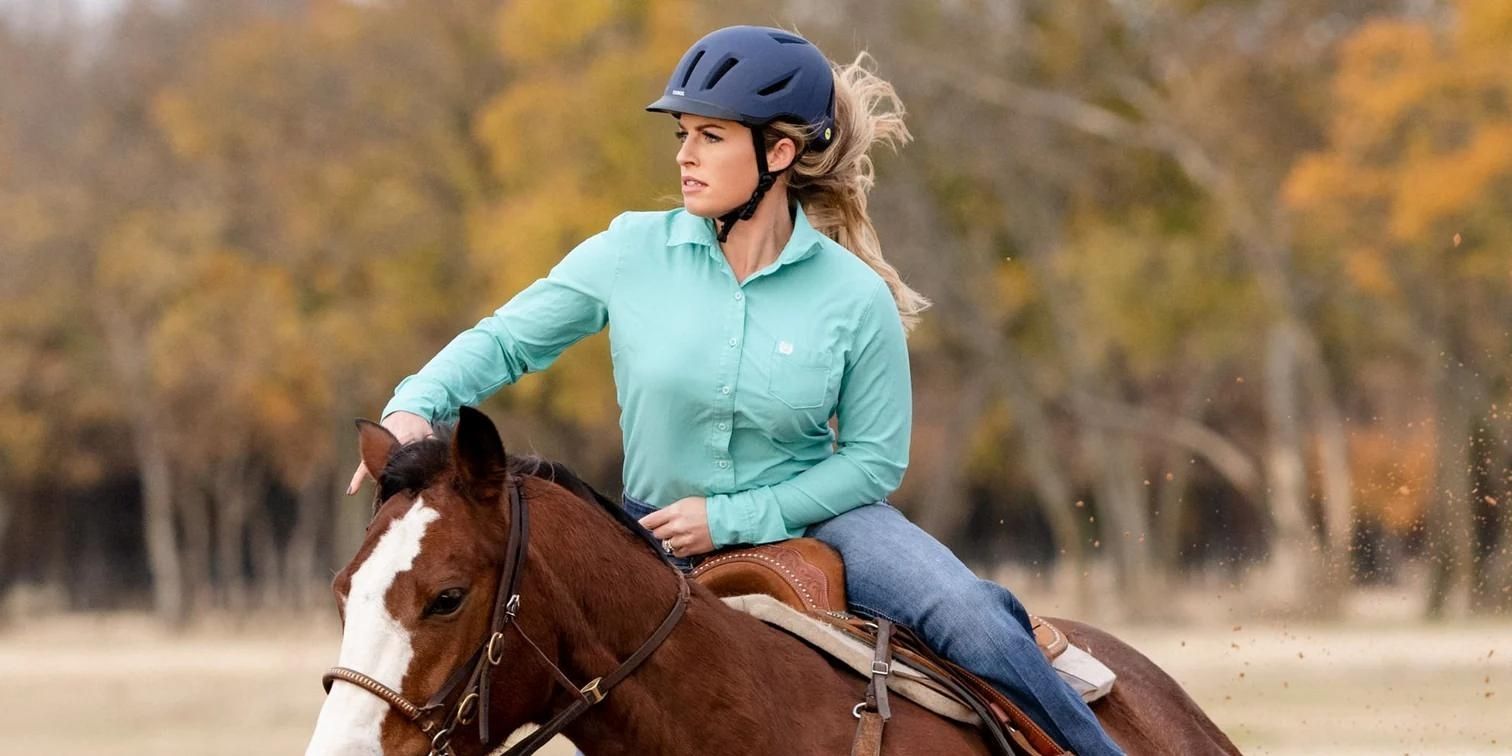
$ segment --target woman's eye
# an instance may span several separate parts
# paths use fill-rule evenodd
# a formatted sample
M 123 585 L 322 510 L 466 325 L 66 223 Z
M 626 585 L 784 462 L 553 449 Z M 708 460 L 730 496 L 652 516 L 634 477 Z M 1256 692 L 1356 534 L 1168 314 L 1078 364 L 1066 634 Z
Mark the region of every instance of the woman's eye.
M 708 141 L 712 143 L 717 143 L 723 140 L 710 132 L 704 132 L 704 135 Z
M 687 136 L 687 131 L 678 131 L 674 133 L 676 138 L 679 142 L 684 142 Z
M 460 588 L 452 588 L 443 591 L 435 597 L 425 611 L 426 616 L 445 616 L 455 613 L 460 607 L 466 592 Z

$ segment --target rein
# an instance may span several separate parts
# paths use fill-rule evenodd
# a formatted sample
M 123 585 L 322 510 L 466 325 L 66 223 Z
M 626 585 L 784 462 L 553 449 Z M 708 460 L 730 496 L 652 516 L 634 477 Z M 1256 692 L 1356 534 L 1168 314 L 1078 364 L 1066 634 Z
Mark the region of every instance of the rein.
M 665 641 L 685 613 L 690 601 L 690 588 L 686 577 L 642 531 L 636 531 L 679 577 L 679 598 L 655 632 L 628 658 L 608 674 L 580 686 L 572 682 L 515 621 L 520 607 L 519 584 L 528 547 L 528 510 L 523 501 L 518 478 L 511 478 L 509 487 L 510 533 L 488 634 L 468 660 L 458 667 L 427 702 L 419 706 L 393 689 L 360 672 L 340 666 L 330 668 L 321 679 L 328 694 L 335 680 L 356 686 L 381 699 L 431 738 L 430 756 L 451 756 L 450 738 L 458 728 L 478 721 L 480 741 L 486 749 L 490 740 L 488 714 L 493 669 L 503 661 L 502 643 L 506 632 L 513 628 L 563 685 L 576 693 L 578 699 L 519 743 L 504 752 L 504 756 L 523 756 L 536 751 L 591 707 L 602 701 L 615 686 L 629 676 Z M 447 705 L 459 691 L 464 691 L 453 706 Z

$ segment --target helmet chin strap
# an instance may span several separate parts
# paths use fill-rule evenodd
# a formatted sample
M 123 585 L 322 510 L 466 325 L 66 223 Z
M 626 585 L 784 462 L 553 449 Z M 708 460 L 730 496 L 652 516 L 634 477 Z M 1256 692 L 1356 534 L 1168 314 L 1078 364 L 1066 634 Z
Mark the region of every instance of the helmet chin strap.
M 717 238 L 720 243 L 724 243 L 737 220 L 749 220 L 754 214 L 766 192 L 773 186 L 780 171 L 769 171 L 765 153 L 764 127 L 756 126 L 751 129 L 759 176 L 757 186 L 747 203 L 717 218 L 721 224 Z

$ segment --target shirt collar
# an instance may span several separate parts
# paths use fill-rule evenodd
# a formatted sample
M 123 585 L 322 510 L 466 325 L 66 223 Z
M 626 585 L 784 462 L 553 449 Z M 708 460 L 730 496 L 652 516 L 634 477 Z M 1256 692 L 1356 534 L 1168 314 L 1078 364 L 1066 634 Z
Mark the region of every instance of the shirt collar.
M 694 215 L 682 208 L 675 212 L 668 236 L 667 246 L 690 244 L 702 246 L 711 251 L 718 250 L 717 238 L 712 220 Z M 804 259 L 818 251 L 826 237 L 810 224 L 800 202 L 795 204 L 793 232 L 778 259 L 779 264 L 791 263 Z

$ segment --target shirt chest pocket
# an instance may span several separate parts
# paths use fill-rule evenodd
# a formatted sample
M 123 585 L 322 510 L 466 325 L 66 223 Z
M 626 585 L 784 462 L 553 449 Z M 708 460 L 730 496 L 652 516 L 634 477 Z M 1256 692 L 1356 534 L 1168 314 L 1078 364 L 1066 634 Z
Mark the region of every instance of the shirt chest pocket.
M 768 394 L 791 409 L 810 409 L 822 406 L 827 398 L 830 373 L 830 359 L 827 353 L 797 350 L 786 342 L 780 342 L 773 348 L 768 387 Z

